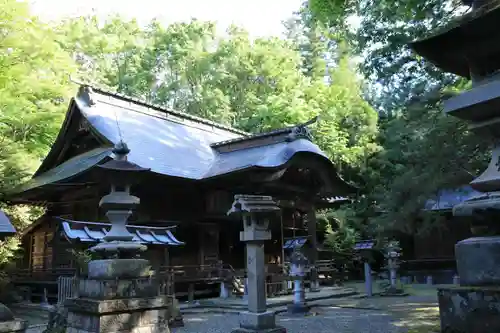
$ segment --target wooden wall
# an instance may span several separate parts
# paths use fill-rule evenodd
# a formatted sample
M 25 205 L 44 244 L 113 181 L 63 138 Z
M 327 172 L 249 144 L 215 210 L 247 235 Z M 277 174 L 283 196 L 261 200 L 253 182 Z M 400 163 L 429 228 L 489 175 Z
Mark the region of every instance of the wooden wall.
M 159 247 L 151 246 L 146 255 L 156 265 L 210 265 L 222 260 L 236 268 L 244 268 L 244 244 L 239 241 L 239 232 L 243 227 L 241 221 L 229 220 L 226 214 L 232 203 L 233 193 L 221 190 L 215 190 L 197 187 L 187 182 L 182 186 L 173 183 L 169 186 L 161 187 L 157 184 L 154 186 L 146 182 L 132 191 L 134 195 L 140 196 L 141 202 L 138 211 L 130 221 L 135 224 L 144 224 L 162 226 L 170 225 L 169 221 L 180 222 L 173 233 L 179 240 L 185 242 L 185 246 L 173 246 L 168 249 L 168 255 Z M 26 237 L 30 239 L 28 252 L 31 253 L 30 267 L 39 269 L 75 267 L 69 250 L 77 246 L 82 249 L 91 244 L 76 245 L 68 242 L 60 233 L 55 237 L 56 228 L 59 224 L 49 218 Z M 106 221 L 105 212 L 98 208 L 98 203 L 102 196 L 108 193 L 109 189 L 88 188 L 77 192 L 72 192 L 60 198 L 61 204 L 53 206 L 49 214 L 53 216 L 62 216 L 69 219 L 87 221 Z M 266 243 L 266 262 L 283 262 L 281 224 L 280 218 L 271 221 L 272 241 Z M 284 237 L 308 235 L 301 221 L 293 218 L 294 209 L 288 209 L 283 212 Z M 57 255 L 53 256 L 53 248 L 56 248 Z M 80 200 L 83 195 L 86 200 Z

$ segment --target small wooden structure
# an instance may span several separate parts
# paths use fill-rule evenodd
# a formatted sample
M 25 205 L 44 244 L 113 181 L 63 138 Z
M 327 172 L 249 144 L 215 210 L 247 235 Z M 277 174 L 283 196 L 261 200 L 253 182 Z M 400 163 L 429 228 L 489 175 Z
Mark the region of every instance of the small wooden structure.
M 71 102 L 60 132 L 51 150 L 31 180 L 8 194 L 9 204 L 29 204 L 46 206 L 46 213 L 22 233 L 24 257 L 14 278 L 14 283 L 27 285 L 34 289 L 34 294 L 41 293 L 41 286 L 55 285 L 59 276 L 72 276 L 78 266 L 71 250 L 85 250 L 105 234 L 107 220 L 97 203 L 108 189 L 98 182 L 93 182 L 89 176 L 94 168 L 110 159 L 113 146 L 122 136 L 131 150 L 128 159 L 139 166 L 150 169 L 138 185 L 132 187 L 133 194 L 141 198 L 141 206 L 129 220 L 129 230 L 134 232 L 138 241 L 149 244 L 146 254 L 157 274 L 171 274 L 175 276 L 176 292 L 182 294 L 189 290 L 200 295 L 212 292 L 211 285 L 232 276 L 244 274 L 244 246 L 239 240 L 240 224 L 233 222 L 225 215 L 236 193 L 271 195 L 279 201 L 282 212 L 271 224 L 272 240 L 266 242 L 266 261 L 283 271 L 282 238 L 290 237 L 289 230 L 294 225 L 301 225 L 315 243 L 315 208 L 334 206 L 354 190 L 337 173 L 332 163 L 314 143 L 305 124 L 254 135 L 180 112 L 176 112 L 103 90 L 82 86 Z M 52 288 L 49 295 L 57 292 Z M 94 220 L 102 224 L 89 223 Z

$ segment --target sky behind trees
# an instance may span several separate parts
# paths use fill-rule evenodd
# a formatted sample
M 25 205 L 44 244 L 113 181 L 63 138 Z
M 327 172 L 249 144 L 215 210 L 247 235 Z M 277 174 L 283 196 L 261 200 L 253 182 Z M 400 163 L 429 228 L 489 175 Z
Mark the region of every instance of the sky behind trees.
M 55 20 L 65 16 L 80 16 L 94 13 L 99 16 L 105 17 L 112 13 L 117 13 L 128 18 L 135 18 L 142 24 L 147 24 L 152 18 L 158 18 L 164 23 L 171 23 L 181 21 L 189 21 L 192 17 L 206 21 L 216 21 L 218 28 L 223 30 L 233 23 L 247 30 L 253 37 L 272 36 L 280 36 L 285 30 L 281 22 L 292 16 L 293 12 L 299 10 L 303 0 L 255 0 L 251 1 L 235 0 L 186 0 L 180 1 L 166 0 L 162 1 L 154 0 L 88 0 L 84 1 L 72 0 L 30 0 L 33 13 L 45 19 Z

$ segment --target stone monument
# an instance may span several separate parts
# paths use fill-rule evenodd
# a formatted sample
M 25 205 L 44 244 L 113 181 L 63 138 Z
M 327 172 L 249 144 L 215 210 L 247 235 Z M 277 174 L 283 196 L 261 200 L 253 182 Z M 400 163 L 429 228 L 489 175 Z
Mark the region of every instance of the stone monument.
M 90 261 L 88 265 L 88 278 L 79 280 L 78 291 L 78 298 L 68 299 L 64 305 L 68 312 L 66 333 L 141 332 L 169 332 L 168 322 L 172 314 L 173 298 L 169 296 L 158 296 L 157 289 L 150 278 L 150 266 L 148 260 L 138 258 L 140 252 L 145 250 L 146 246 L 133 241 L 133 235 L 126 229 L 127 221 L 133 211 L 140 204 L 140 199 L 130 194 L 131 187 L 147 170 L 127 161 L 128 147 L 121 141 L 113 148 L 114 158 L 95 169 L 95 178 L 100 182 L 108 182 L 112 191 L 102 198 L 99 204 L 112 224 L 103 241 L 90 249 L 104 259 Z
M 500 237 L 498 236 L 500 211 L 500 79 L 499 71 L 500 67 L 500 5 L 498 1 L 488 0 L 463 0 L 464 5 L 472 6 L 472 11 L 463 17 L 450 28 L 429 38 L 411 43 L 412 48 L 422 56 L 444 70 L 472 80 L 472 88 L 444 102 L 445 112 L 468 122 L 470 130 L 482 136 L 494 145 L 491 162 L 485 171 L 471 182 L 471 187 L 485 194 L 470 199 L 454 207 L 453 215 L 470 216 L 475 230 L 482 230 L 474 237 L 458 242 L 455 248 L 455 253 L 460 283 L 460 287 L 442 288 L 438 291 L 442 332 L 475 333 L 500 332 Z
M 293 304 L 288 306 L 288 312 L 292 314 L 303 314 L 309 312 L 309 307 L 306 303 L 305 294 L 304 282 L 304 278 L 306 274 L 306 267 L 309 261 L 304 254 L 297 250 L 292 253 L 290 260 L 291 266 L 290 272 L 290 276 L 294 279 L 294 297 Z
M 264 246 L 264 241 L 271 239 L 271 234 L 268 229 L 269 219 L 273 215 L 279 213 L 280 209 L 270 196 L 242 195 L 235 195 L 234 202 L 227 215 L 236 215 L 242 218 L 243 222 L 243 230 L 240 234 L 240 240 L 246 243 L 246 264 L 248 284 L 248 311 L 240 313 L 240 327 L 234 330 L 233 333 L 247 333 L 251 332 L 274 333 L 286 333 L 285 329 L 276 325 L 274 312 L 267 311 L 266 298 L 265 275 Z
M 6 306 L 0 302 L 0 333 L 17 332 L 21 333 L 26 331 L 28 326 L 26 321 L 16 319 L 10 309 Z M 6 237 L 14 235 L 16 231 L 15 230 L 10 221 L 3 211 L 0 210 L 0 240 L 4 240 Z

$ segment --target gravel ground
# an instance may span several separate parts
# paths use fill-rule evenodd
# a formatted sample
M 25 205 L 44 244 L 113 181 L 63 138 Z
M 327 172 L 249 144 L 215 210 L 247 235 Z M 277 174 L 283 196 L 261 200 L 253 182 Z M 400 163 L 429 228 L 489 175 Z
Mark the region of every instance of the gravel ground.
M 397 322 L 388 314 L 378 311 L 368 310 L 346 309 L 314 308 L 312 311 L 313 315 L 305 317 L 293 317 L 283 314 L 277 316 L 277 324 L 286 328 L 288 333 L 398 333 L 402 333 L 407 331 L 403 328 L 396 326 Z M 239 326 L 238 314 L 200 314 L 198 315 L 184 315 L 185 327 L 172 329 L 172 333 L 228 333 Z

